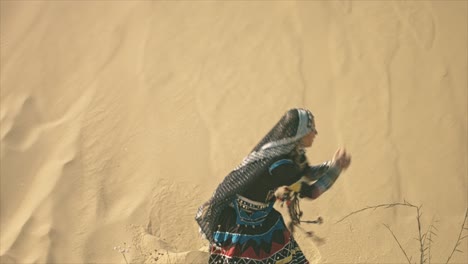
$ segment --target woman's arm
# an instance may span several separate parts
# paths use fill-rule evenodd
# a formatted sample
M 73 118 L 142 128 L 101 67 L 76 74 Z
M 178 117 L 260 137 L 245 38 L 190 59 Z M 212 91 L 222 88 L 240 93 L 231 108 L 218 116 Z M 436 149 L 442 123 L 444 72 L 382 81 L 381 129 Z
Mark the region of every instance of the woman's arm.
M 316 182 L 311 185 L 304 182 L 300 182 L 300 193 L 302 197 L 307 197 L 313 199 L 317 198 L 331 187 L 339 176 L 342 170 L 346 170 L 351 161 L 351 158 L 344 149 L 338 149 L 331 162 L 328 162 L 326 166 L 324 164 L 321 169 L 325 170 Z M 275 162 L 269 169 L 271 180 L 274 182 L 275 188 L 282 186 L 288 186 L 291 188 L 282 188 L 283 192 L 288 192 L 293 187 L 292 184 L 300 180 L 304 173 L 291 159 L 285 159 Z
M 336 166 L 331 166 L 323 175 L 323 176 L 314 183 L 310 185 L 304 182 L 301 183 L 301 188 L 300 193 L 301 197 L 306 197 L 311 199 L 315 199 L 331 188 L 331 187 L 339 176 L 341 172 L 340 168 Z
M 321 164 L 313 166 L 308 166 L 304 171 L 304 176 L 306 180 L 311 181 L 315 181 L 321 178 L 330 167 L 331 161 L 326 161 Z
M 336 151 L 330 164 L 329 168 L 324 175 L 313 184 L 309 185 L 306 183 L 301 183 L 301 196 L 310 198 L 315 199 L 331 188 L 331 187 L 339 176 L 342 170 L 344 170 L 348 168 L 351 162 L 351 157 L 347 154 L 345 149 L 340 148 Z
M 285 158 L 286 159 L 281 159 L 272 164 L 269 168 L 269 177 L 270 177 L 269 181 L 274 188 L 281 186 L 287 186 L 292 184 L 298 181 L 303 175 L 298 165 L 291 159 Z

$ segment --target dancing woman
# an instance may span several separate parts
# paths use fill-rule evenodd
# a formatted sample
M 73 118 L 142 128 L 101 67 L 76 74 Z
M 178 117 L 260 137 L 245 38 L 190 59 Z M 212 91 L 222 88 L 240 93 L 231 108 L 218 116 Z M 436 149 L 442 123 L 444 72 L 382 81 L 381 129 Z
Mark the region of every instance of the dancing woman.
M 211 199 L 202 205 L 197 212 L 196 219 L 200 227 L 200 231 L 210 241 L 210 254 L 209 263 L 308 263 L 290 231 L 286 226 L 281 214 L 272 207 L 277 199 L 289 199 L 291 190 L 295 191 L 302 198 L 316 199 L 332 186 L 342 171 L 350 165 L 351 159 L 344 149 L 338 149 L 332 160 L 317 166 L 309 166 L 304 149 L 311 146 L 317 133 L 313 116 L 309 110 L 303 109 L 291 109 L 285 113 L 281 119 L 244 159 L 241 164 L 228 174 L 215 191 Z

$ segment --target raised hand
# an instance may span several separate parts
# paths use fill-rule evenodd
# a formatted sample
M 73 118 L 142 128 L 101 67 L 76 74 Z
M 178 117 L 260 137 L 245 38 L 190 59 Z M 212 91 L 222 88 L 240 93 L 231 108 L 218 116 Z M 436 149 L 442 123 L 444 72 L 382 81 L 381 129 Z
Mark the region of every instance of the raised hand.
M 348 153 L 347 155 L 346 149 L 342 148 L 339 148 L 335 153 L 332 160 L 332 165 L 339 167 L 342 170 L 344 170 L 348 168 L 351 162 L 351 157 Z

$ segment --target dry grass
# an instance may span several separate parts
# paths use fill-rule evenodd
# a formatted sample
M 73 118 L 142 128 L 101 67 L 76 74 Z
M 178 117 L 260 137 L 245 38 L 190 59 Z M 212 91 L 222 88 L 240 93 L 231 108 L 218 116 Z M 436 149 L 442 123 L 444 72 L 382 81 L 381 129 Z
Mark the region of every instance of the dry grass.
M 402 203 L 397 203 L 381 204 L 373 206 L 368 206 L 364 208 L 354 211 L 340 219 L 335 223 L 339 223 L 352 216 L 359 213 L 370 210 L 375 210 L 380 208 L 387 209 L 399 206 L 413 208 L 416 212 L 416 220 L 418 228 L 418 237 L 419 249 L 420 253 L 419 258 L 419 264 L 430 264 L 432 260 L 431 251 L 431 247 L 433 243 L 433 237 L 438 235 L 436 234 L 437 229 L 435 225 L 433 220 L 426 231 L 423 235 L 422 228 L 421 218 L 422 212 L 421 210 L 422 206 L 417 206 L 410 203 L 406 201 Z M 455 252 L 464 253 L 459 248 L 463 239 L 467 239 L 468 235 L 463 235 L 464 231 L 468 230 L 468 225 L 467 221 L 468 213 L 468 208 L 466 208 L 465 215 L 455 245 L 450 255 L 445 263 L 448 264 Z M 411 263 L 412 257 L 409 256 L 393 232 L 388 225 L 384 224 L 384 225 L 389 231 L 400 248 L 406 259 L 409 264 L 413 264 Z

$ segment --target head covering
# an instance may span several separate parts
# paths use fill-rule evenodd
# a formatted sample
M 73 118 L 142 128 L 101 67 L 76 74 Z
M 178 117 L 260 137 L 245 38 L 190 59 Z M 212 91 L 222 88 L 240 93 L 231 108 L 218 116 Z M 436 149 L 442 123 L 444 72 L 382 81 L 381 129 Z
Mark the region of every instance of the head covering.
M 218 219 L 221 213 L 236 197 L 236 195 L 241 193 L 251 186 L 251 184 L 268 170 L 268 166 L 278 157 L 289 153 L 297 148 L 302 137 L 303 137 L 313 130 L 315 130 L 312 113 L 309 110 L 298 108 L 288 110 L 279 121 L 270 131 L 255 147 L 250 154 L 243 159 L 242 163 L 238 166 L 225 177 L 222 183 L 218 186 L 210 200 L 199 207 L 195 218 L 199 225 L 201 233 L 203 233 L 210 242 L 213 242 L 213 237 Z

